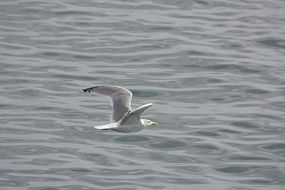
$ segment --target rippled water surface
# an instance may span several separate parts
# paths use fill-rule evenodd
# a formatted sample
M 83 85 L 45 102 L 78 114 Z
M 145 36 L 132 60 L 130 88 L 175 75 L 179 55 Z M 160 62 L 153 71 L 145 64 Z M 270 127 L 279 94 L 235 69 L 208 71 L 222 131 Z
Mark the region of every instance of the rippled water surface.
M 1 0 L 0 8 L 0 190 L 38 190 L 157 189 L 253 190 L 284 189 L 285 183 L 285 37 L 285 0 L 266 0 L 262 1 L 250 0 L 183 0 L 179 1 L 157 0 L 142 1 L 136 0 L 48 0 Z M 110 84 L 123 86 L 134 91 L 133 107 L 151 102 L 155 105 L 144 113 L 144 117 L 152 119 L 160 123 L 157 129 L 148 129 L 135 133 L 124 134 L 110 131 L 96 131 L 93 126 L 108 123 L 110 110 L 108 98 L 84 93 L 80 89 L 98 84 Z

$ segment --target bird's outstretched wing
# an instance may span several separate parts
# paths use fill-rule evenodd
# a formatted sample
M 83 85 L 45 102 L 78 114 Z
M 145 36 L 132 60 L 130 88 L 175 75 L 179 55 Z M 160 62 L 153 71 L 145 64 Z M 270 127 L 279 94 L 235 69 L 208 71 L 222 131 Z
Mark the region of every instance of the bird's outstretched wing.
M 122 119 L 125 114 L 131 110 L 131 105 L 132 93 L 128 90 L 124 88 L 117 86 L 106 86 L 100 85 L 102 86 L 96 86 L 84 89 L 82 90 L 85 92 L 93 92 L 104 95 L 110 96 L 112 99 L 112 103 L 113 111 L 111 117 L 112 122 L 116 122 Z
M 148 103 L 150 104 L 146 104 L 139 107 L 133 110 L 128 112 L 123 118 L 120 122 L 121 125 L 125 125 L 136 124 L 139 122 L 140 118 L 141 115 L 144 110 L 145 112 L 145 110 L 153 105 L 152 103 Z

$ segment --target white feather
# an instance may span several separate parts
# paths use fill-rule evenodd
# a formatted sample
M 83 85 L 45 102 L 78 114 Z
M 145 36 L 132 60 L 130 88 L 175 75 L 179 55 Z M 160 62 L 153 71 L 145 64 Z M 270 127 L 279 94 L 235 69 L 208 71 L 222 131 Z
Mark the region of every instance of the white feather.
M 99 126 L 95 126 L 94 128 L 102 130 L 106 130 L 113 129 L 117 128 L 117 122 L 115 123 L 111 123 L 104 125 Z

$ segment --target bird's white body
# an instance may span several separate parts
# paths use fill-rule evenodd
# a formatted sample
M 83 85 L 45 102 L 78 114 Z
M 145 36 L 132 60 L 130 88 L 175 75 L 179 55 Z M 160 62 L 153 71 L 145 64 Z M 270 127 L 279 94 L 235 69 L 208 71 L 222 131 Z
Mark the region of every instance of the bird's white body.
M 102 130 L 113 130 L 115 131 L 124 133 L 135 132 L 142 130 L 145 127 L 149 126 L 146 119 L 139 119 L 141 120 L 137 123 L 131 124 L 120 124 L 120 120 L 119 122 L 111 123 L 104 125 L 98 126 L 94 126 L 94 128 Z
M 112 130 L 125 133 L 132 132 L 136 132 L 141 130 L 145 127 L 156 127 L 157 123 L 147 119 L 141 119 L 140 117 L 143 111 L 152 106 L 152 103 L 146 104 L 135 109 L 131 111 L 131 103 L 132 93 L 128 90 L 124 88 L 116 86 L 97 86 L 89 88 L 82 90 L 85 92 L 95 92 L 101 94 L 110 96 L 112 98 L 113 108 L 113 112 L 111 116 L 111 123 L 105 125 L 97 126 L 93 127 L 101 130 Z

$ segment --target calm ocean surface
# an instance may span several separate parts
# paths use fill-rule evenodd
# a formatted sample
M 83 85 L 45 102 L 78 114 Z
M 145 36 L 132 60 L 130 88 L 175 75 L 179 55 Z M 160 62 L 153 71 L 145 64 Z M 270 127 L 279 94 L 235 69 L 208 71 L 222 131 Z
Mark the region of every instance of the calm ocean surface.
M 161 0 L 47 0 L 0 0 L 0 190 L 94 190 L 98 189 L 115 190 L 147 190 L 152 189 L 185 190 L 283 190 L 285 186 L 285 8 L 285 0 L 231 0 L 183 0 L 179 1 Z M 93 126 L 108 123 L 110 110 L 108 98 L 84 93 L 80 89 L 100 84 L 119 85 L 134 91 L 133 108 L 152 101 L 155 105 L 144 113 L 144 117 L 157 121 L 160 127 L 126 134 L 109 131 L 96 131 Z

